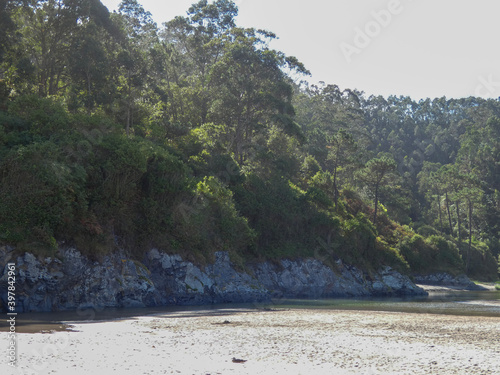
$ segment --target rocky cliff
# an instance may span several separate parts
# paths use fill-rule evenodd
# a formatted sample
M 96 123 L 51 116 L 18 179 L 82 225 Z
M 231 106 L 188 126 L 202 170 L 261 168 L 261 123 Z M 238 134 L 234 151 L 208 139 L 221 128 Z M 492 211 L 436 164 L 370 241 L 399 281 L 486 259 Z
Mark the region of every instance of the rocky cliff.
M 170 255 L 155 249 L 149 251 L 141 263 L 118 253 L 106 256 L 101 263 L 91 261 L 74 248 L 61 249 L 57 258 L 37 259 L 34 255 L 27 253 L 14 259 L 8 248 L 0 252 L 0 284 L 2 309 L 5 309 L 7 298 L 7 262 L 14 262 L 16 266 L 16 295 L 18 312 L 70 310 L 91 307 L 137 307 L 171 305 L 211 304 L 215 303 L 268 301 L 274 298 L 305 298 L 344 297 L 383 295 L 405 295 L 426 294 L 423 290 L 411 282 L 409 278 L 387 267 L 383 268 L 374 276 L 370 276 L 358 269 L 337 261 L 335 272 L 317 259 L 283 260 L 277 264 L 266 262 L 250 266 L 244 271 L 236 271 L 227 252 L 216 252 L 214 263 L 201 268 L 177 255 Z

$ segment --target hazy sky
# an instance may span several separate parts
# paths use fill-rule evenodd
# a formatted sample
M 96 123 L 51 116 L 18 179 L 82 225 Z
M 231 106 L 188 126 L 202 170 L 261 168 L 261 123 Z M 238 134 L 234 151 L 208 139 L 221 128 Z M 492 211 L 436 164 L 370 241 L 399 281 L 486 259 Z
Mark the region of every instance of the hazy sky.
M 279 39 L 270 46 L 287 54 L 296 56 L 312 73 L 311 83 L 320 81 L 339 85 L 341 89 L 355 88 L 369 94 L 392 95 L 408 95 L 415 99 L 445 96 L 454 98 L 472 96 L 500 98 L 500 1 L 495 0 L 261 0 L 235 0 L 239 7 L 238 26 L 264 28 L 277 34 Z M 138 0 L 160 25 L 178 15 L 185 15 L 188 8 L 196 0 Z M 119 0 L 101 0 L 111 12 L 117 8 Z

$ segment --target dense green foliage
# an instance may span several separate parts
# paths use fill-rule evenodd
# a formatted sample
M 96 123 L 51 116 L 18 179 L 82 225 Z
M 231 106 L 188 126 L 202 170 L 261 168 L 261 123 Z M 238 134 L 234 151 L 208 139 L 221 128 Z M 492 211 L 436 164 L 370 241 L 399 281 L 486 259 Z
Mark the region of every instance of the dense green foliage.
M 186 17 L 178 17 L 159 28 L 136 0 L 124 0 L 113 15 L 97 0 L 2 2 L 0 49 L 0 241 L 21 250 L 50 255 L 62 241 L 97 257 L 119 246 L 140 259 L 143 251 L 155 246 L 199 262 L 210 261 L 216 250 L 228 250 L 236 263 L 287 257 L 316 257 L 333 266 L 338 259 L 371 271 L 386 263 L 404 272 L 465 272 L 477 278 L 496 279 L 500 249 L 500 102 L 475 98 L 414 101 L 406 97 L 375 97 L 329 85 L 295 84 L 292 78 L 309 73 L 297 59 L 268 48 L 275 35 L 268 31 L 238 28 L 234 21 L 239 9 L 230 0 L 200 1 L 189 9 Z

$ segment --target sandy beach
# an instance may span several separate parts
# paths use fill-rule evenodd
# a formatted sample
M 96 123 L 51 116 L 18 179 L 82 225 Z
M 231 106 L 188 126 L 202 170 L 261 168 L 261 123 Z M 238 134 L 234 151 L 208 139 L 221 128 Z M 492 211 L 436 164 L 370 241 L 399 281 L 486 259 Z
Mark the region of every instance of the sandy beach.
M 14 371 L 2 361 L 0 373 L 5 374 L 209 374 L 462 374 L 498 374 L 500 366 L 500 318 L 364 311 L 341 311 L 300 309 L 264 311 L 233 309 L 180 312 L 117 321 L 74 324 L 72 332 L 63 332 L 26 334 L 18 333 L 19 365 Z M 0 341 L 5 343 L 7 333 L 1 332 Z M 233 358 L 246 361 L 234 363 Z

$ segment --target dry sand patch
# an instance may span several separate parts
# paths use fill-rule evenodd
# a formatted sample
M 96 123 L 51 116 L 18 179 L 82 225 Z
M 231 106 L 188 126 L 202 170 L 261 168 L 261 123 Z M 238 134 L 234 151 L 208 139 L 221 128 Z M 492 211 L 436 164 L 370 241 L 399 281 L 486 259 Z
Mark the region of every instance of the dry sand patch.
M 386 312 L 292 309 L 271 311 L 238 310 L 182 312 L 117 321 L 74 325 L 77 332 L 58 332 L 51 334 L 18 334 L 18 345 L 20 356 L 19 374 L 203 374 L 431 374 L 498 374 L 500 366 L 500 319 L 496 318 Z M 232 358 L 246 361 L 240 363 Z

